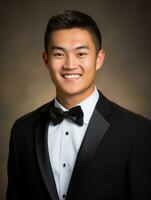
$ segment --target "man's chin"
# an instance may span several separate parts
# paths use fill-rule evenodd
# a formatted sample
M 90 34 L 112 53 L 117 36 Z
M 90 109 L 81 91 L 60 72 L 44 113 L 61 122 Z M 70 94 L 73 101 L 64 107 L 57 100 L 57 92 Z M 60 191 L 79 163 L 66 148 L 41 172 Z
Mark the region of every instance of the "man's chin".
M 82 94 L 82 90 L 81 90 L 77 88 L 69 87 L 71 88 L 65 88 L 61 89 L 63 88 L 56 90 L 56 91 L 58 95 L 66 96 L 70 96 L 68 97 L 72 96 L 70 97 Z

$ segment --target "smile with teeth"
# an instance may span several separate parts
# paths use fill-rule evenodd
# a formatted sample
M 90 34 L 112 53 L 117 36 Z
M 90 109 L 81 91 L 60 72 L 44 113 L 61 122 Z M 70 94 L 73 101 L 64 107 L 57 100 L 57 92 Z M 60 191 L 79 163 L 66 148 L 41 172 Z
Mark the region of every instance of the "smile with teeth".
M 65 78 L 68 79 L 77 79 L 82 75 L 78 74 L 66 74 L 62 76 Z

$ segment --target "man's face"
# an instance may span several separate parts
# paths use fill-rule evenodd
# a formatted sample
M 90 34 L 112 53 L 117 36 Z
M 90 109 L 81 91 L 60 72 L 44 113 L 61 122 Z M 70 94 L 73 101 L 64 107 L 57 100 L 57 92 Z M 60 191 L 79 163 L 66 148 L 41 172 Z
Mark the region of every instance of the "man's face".
M 83 29 L 77 28 L 69 29 L 58 30 L 53 32 L 51 37 L 48 54 L 44 52 L 43 58 L 46 65 L 50 72 L 51 78 L 56 88 L 57 96 L 65 97 L 76 96 L 81 100 L 85 98 L 90 95 L 93 91 L 94 87 L 95 75 L 96 71 L 101 67 L 104 59 L 104 51 L 100 49 L 99 53 L 96 53 L 96 49 L 92 37 L 88 31 Z

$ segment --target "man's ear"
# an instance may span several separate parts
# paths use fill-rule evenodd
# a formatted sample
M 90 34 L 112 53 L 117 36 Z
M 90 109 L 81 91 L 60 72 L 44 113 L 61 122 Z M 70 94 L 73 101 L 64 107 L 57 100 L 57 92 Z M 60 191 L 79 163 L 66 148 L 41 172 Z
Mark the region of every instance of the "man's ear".
M 105 59 L 105 52 L 102 48 L 101 51 L 100 49 L 97 55 L 96 64 L 96 70 L 100 69 L 102 67 L 104 59 Z
M 45 65 L 48 69 L 48 55 L 45 51 L 43 54 L 43 60 L 45 64 Z

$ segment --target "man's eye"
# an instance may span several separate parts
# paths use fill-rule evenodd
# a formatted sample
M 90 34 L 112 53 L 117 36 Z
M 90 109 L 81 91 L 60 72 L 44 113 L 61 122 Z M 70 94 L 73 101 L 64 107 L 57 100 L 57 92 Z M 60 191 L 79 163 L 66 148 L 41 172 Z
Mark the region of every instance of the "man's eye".
M 85 52 L 79 52 L 78 55 L 79 57 L 83 57 L 87 55 L 87 53 Z
M 65 55 L 62 53 L 53 53 L 53 56 L 56 57 L 63 57 Z

